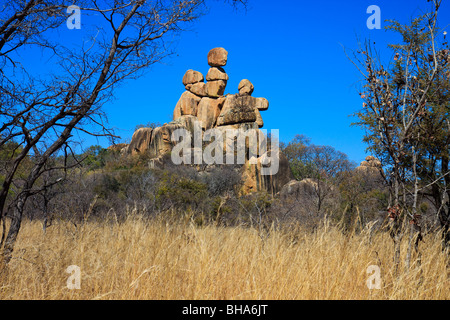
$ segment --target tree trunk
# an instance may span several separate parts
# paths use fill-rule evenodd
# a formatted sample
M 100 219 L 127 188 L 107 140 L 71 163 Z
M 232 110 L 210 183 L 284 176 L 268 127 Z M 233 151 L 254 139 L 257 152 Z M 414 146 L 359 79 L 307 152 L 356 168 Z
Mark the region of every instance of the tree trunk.
M 5 244 L 2 252 L 4 263 L 7 264 L 11 260 L 14 247 L 21 225 L 23 214 L 25 203 L 28 196 L 27 195 L 23 195 L 18 198 L 16 206 L 13 211 L 13 213 L 10 218 L 11 222 L 8 233 L 5 240 Z
M 402 235 L 401 236 L 402 230 L 400 211 L 397 217 L 394 222 L 393 228 L 391 231 L 391 236 L 394 242 L 394 255 L 393 259 L 394 265 L 394 274 L 398 276 L 398 272 L 400 263 L 400 246 Z M 399 208 L 399 187 L 400 189 L 399 181 L 400 177 L 399 176 L 399 169 L 396 162 L 394 165 L 394 206 Z
M 440 215 L 441 215 L 440 220 L 442 228 L 443 246 L 445 248 L 450 248 L 450 236 L 449 232 L 450 220 L 450 175 L 446 175 L 444 178 L 445 184 L 444 182 L 445 188 L 444 193 L 441 198 L 443 202 L 442 205 L 442 209 Z M 449 172 L 449 156 L 443 156 L 441 162 L 441 172 L 444 174 Z M 444 194 L 447 193 L 447 195 Z
M 410 233 L 406 259 L 406 269 L 409 270 L 411 262 L 412 247 L 414 242 L 415 250 L 418 253 L 418 244 L 420 240 L 419 238 L 420 234 L 420 228 L 417 213 L 417 205 L 418 199 L 419 185 L 417 171 L 417 157 L 414 146 L 412 147 L 413 153 L 413 163 L 414 185 L 414 196 L 413 200 L 412 213 L 413 217 L 410 222 L 410 226 L 409 231 Z M 417 262 L 420 263 L 420 257 Z
M 398 274 L 400 262 L 400 248 L 401 238 L 400 234 L 398 234 L 393 237 L 394 243 L 394 256 L 393 260 L 394 264 L 394 275 L 397 276 Z

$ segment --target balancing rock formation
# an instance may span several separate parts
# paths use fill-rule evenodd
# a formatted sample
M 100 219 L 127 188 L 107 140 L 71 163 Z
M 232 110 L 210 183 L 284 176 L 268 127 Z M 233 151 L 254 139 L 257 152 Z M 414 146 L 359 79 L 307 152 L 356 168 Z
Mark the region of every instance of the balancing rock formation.
M 181 95 L 174 109 L 172 121 L 154 129 L 150 128 L 141 128 L 135 131 L 130 144 L 123 148 L 120 152 L 132 155 L 146 153 L 150 156 L 150 167 L 164 167 L 164 155 L 170 152 L 176 144 L 171 139 L 172 133 L 177 129 L 183 128 L 192 133 L 196 130 L 203 132 L 211 128 L 223 130 L 225 137 L 225 130 L 229 129 L 258 130 L 263 127 L 264 123 L 260 112 L 268 109 L 270 103 L 264 98 L 251 97 L 255 86 L 246 78 L 239 83 L 237 94 L 224 94 L 229 77 L 223 68 L 227 64 L 228 52 L 223 48 L 214 48 L 208 54 L 207 59 L 210 67 L 205 78 L 201 72 L 193 70 L 187 70 L 182 79 L 185 90 Z M 277 173 L 272 175 L 261 175 L 262 161 L 262 156 L 258 157 L 255 162 L 250 163 L 246 153 L 245 163 L 239 168 L 243 181 L 242 193 L 246 194 L 256 191 L 265 190 L 273 195 L 279 192 L 283 185 L 294 179 L 287 158 L 279 151 L 279 168 Z M 203 170 L 198 166 L 198 170 Z
M 367 156 L 364 161 L 360 162 L 360 166 L 356 167 L 356 170 L 366 173 L 375 174 L 379 174 L 382 167 L 381 163 L 376 157 L 372 156 Z
M 223 68 L 227 62 L 228 52 L 222 48 L 214 48 L 208 54 L 208 63 L 210 68 L 205 78 L 200 72 L 192 70 L 188 70 L 185 74 L 182 81 L 186 90 L 181 96 L 175 108 L 173 115 L 173 120 L 176 120 L 183 116 L 196 116 L 202 124 L 202 128 L 205 130 L 215 127 L 229 125 L 238 125 L 243 123 L 256 124 L 259 128 L 263 127 L 263 121 L 260 112 L 268 109 L 269 104 L 266 98 L 255 98 L 251 96 L 254 89 L 253 85 L 249 80 L 245 79 L 241 81 L 238 87 L 239 94 L 223 96 L 229 77 Z

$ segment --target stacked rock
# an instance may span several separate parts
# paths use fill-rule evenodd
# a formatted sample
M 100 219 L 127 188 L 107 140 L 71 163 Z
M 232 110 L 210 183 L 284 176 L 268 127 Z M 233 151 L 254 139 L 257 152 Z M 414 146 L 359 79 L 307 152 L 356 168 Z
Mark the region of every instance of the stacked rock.
M 254 122 L 260 129 L 264 124 L 260 111 L 268 110 L 269 104 L 266 98 L 255 98 L 251 96 L 254 90 L 253 84 L 247 79 L 242 79 L 238 86 L 239 93 L 234 95 L 228 95 L 222 111 L 217 120 L 217 124 L 218 126 L 242 123 Z
M 209 129 L 214 128 L 225 133 L 230 129 L 243 129 L 241 130 L 232 130 L 238 134 L 246 135 L 247 130 L 262 128 L 263 122 L 260 111 L 267 110 L 269 106 L 267 99 L 252 97 L 254 86 L 249 80 L 245 79 L 238 84 L 238 93 L 223 95 L 229 78 L 223 67 L 227 64 L 228 52 L 222 48 L 214 48 L 209 52 L 207 57 L 210 68 L 205 77 L 199 71 L 189 70 L 184 74 L 182 81 L 185 89 L 177 103 L 173 115 L 173 121 L 156 128 L 141 128 L 133 134 L 130 144 L 123 147 L 121 153 L 133 155 L 147 154 L 149 158 L 149 167 L 154 168 L 162 168 L 167 160 L 166 156 L 172 151 L 176 143 L 172 138 L 174 132 L 179 129 L 185 129 L 192 134 L 203 130 L 202 135 Z M 271 175 L 261 175 L 262 168 L 268 166 L 264 160 L 269 154 L 274 155 L 278 150 L 259 149 L 260 155 L 251 157 L 256 159 L 256 164 L 248 159 L 250 154 L 246 152 L 245 164 L 236 170 L 240 172 L 243 182 L 241 190 L 245 194 L 259 190 L 265 190 L 270 193 L 274 194 L 281 190 L 282 186 L 293 179 L 287 158 L 279 151 L 279 170 Z M 240 138 L 224 134 L 224 151 L 230 147 L 236 153 L 238 149 L 235 145 Z M 192 141 L 192 151 L 193 156 L 203 151 Z M 244 137 L 248 149 L 250 142 L 248 137 Z M 206 170 L 204 166 L 199 166 L 198 170 Z
M 198 117 L 203 124 L 204 129 L 211 128 L 214 124 L 213 122 L 218 116 L 223 103 L 223 99 L 218 99 L 223 96 L 226 87 L 228 76 L 225 72 L 222 67 L 226 65 L 228 53 L 224 48 L 214 48 L 208 54 L 208 63 L 211 67 L 206 77 L 207 83 L 204 82 L 203 74 L 194 70 L 188 70 L 185 74 L 182 81 L 186 90 L 181 96 L 174 110 L 174 120 L 184 115 L 190 115 Z
M 209 66 L 211 67 L 208 72 L 206 78 L 207 82 L 206 87 L 207 96 L 214 98 L 218 98 L 223 96 L 227 83 L 229 78 L 222 67 L 226 65 L 227 63 L 228 52 L 223 48 L 214 48 L 209 52 L 207 57 Z
M 263 127 L 263 122 L 260 111 L 267 110 L 269 105 L 267 99 L 263 98 L 255 98 L 251 96 L 254 90 L 253 84 L 249 80 L 244 79 L 240 82 L 238 87 L 239 93 L 237 94 L 224 96 L 225 89 L 229 78 L 223 67 L 227 64 L 228 52 L 223 48 L 214 48 L 209 52 L 207 57 L 210 68 L 205 78 L 200 72 L 192 70 L 188 70 L 183 78 L 183 84 L 186 90 L 179 99 L 174 111 L 174 121 L 183 116 L 196 116 L 201 122 L 204 130 L 217 126 L 241 125 Z
M 363 172 L 378 173 L 379 173 L 382 167 L 382 165 L 381 163 L 376 157 L 372 156 L 367 156 L 365 159 L 365 161 L 362 161 L 358 167 L 356 169 Z

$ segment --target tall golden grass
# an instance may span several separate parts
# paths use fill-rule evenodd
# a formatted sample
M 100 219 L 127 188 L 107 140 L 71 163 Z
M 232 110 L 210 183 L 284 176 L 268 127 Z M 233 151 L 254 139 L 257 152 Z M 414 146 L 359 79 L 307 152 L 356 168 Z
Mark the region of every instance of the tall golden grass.
M 409 271 L 402 265 L 398 274 L 393 275 L 393 243 L 386 233 L 378 232 L 369 237 L 367 230 L 357 234 L 344 235 L 338 228 L 325 223 L 313 232 L 297 229 L 291 231 L 273 230 L 263 236 L 257 229 L 240 227 L 229 228 L 209 226 L 197 227 L 192 224 L 173 223 L 143 219 L 135 215 L 122 222 L 87 222 L 78 226 L 61 221 L 48 228 L 45 234 L 39 221 L 25 221 L 19 235 L 12 260 L 0 275 L 0 299 L 228 299 L 450 299 L 448 261 L 442 251 L 439 236 L 431 234 L 425 236 L 425 243 L 420 244 L 421 264 L 414 260 Z M 71 265 L 80 266 L 81 289 L 69 289 L 66 284 L 70 274 L 65 271 Z M 368 289 L 367 282 L 370 276 L 367 268 L 372 265 L 379 266 L 381 273 L 381 289 Z M 407 243 L 407 238 L 401 248 L 404 261 Z

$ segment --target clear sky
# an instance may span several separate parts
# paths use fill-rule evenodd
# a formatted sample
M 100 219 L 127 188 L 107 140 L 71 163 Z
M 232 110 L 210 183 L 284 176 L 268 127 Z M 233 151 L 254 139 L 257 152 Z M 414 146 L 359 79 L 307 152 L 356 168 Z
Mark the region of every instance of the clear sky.
M 224 68 L 230 78 L 225 93 L 237 93 L 239 80 L 247 78 L 255 85 L 253 96 L 267 98 L 270 104 L 269 109 L 263 112 L 264 129 L 279 129 L 281 141 L 288 142 L 297 134 L 303 134 L 309 137 L 314 144 L 330 145 L 347 154 L 350 159 L 359 163 L 366 155 L 362 129 L 349 125 L 356 120 L 349 116 L 361 108 L 362 102 L 358 94 L 361 76 L 344 54 L 343 46 L 349 50 L 357 49 L 357 39 L 369 38 L 376 42 L 376 49 L 389 54 L 386 44 L 400 40 L 398 36 L 384 30 L 369 30 L 365 24 L 370 15 L 366 12 L 369 5 L 378 5 L 381 10 L 382 28 L 386 25 L 385 19 L 396 19 L 404 23 L 409 22 L 413 16 L 421 15 L 431 5 L 425 0 L 349 0 L 345 1 L 249 0 L 248 11 L 236 10 L 219 0 L 211 0 L 209 13 L 196 22 L 189 31 L 182 34 L 175 47 L 177 54 L 164 61 L 164 64 L 155 65 L 141 78 L 125 82 L 116 92 L 116 100 L 104 106 L 110 124 L 125 141 L 129 141 L 137 124 L 152 122 L 166 123 L 171 121 L 174 107 L 184 90 L 181 80 L 186 70 L 193 69 L 206 74 L 208 70 L 207 52 L 214 47 L 223 47 L 229 52 L 228 63 Z M 450 10 L 449 1 L 444 0 L 440 17 L 441 27 L 450 23 Z M 92 139 L 87 143 L 108 146 L 106 141 Z M 82 32 L 81 28 L 69 32 Z

